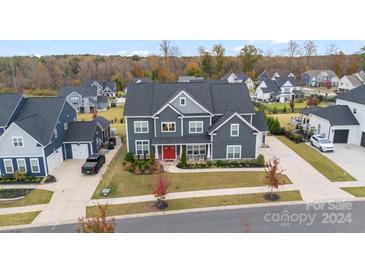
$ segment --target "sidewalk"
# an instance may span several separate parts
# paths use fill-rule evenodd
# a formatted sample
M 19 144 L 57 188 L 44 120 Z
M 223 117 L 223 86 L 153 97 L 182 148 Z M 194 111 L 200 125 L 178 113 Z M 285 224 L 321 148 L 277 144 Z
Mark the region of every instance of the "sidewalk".
M 37 211 L 41 211 L 48 205 L 46 204 L 39 204 L 41 205 L 37 205 L 18 207 L 0 208 L 0 215 L 13 214 L 31 212 Z
M 170 200 L 175 199 L 180 199 L 193 198 L 215 196 L 233 195 L 246 194 L 268 192 L 268 186 L 262 186 L 260 187 L 253 187 L 231 188 L 222 189 L 202 190 L 198 191 L 178 192 L 170 193 L 166 195 L 166 199 Z M 98 204 L 110 204 L 108 205 L 117 204 L 123 204 L 143 202 L 154 201 L 157 199 L 152 195 L 142 195 L 140 196 L 134 196 L 119 198 L 100 199 L 92 200 L 89 202 L 88 206 L 94 206 Z M 279 187 L 278 192 L 285 191 L 298 190 L 292 183 L 287 185 L 283 185 Z

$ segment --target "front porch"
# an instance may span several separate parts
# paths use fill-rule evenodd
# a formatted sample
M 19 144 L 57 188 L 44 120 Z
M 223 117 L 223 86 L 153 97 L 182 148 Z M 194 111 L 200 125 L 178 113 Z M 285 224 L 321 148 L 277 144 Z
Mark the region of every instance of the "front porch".
M 163 161 L 180 161 L 184 148 L 185 147 L 187 161 L 193 162 L 198 161 L 202 161 L 211 160 L 212 143 L 206 143 L 204 144 L 152 144 L 156 160 L 157 159 Z

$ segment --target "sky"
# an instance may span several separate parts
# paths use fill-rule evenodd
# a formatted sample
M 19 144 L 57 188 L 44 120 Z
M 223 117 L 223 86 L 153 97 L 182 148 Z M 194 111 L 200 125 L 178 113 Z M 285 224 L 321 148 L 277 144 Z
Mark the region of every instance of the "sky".
M 90 40 L 53 40 L 49 41 L 43 40 L 30 40 L 22 41 L 16 40 L 12 41 L 8 40 L 0 40 L 0 56 L 12 56 L 16 55 L 20 56 L 31 55 L 37 56 L 71 54 L 87 54 L 110 55 L 119 55 L 128 56 L 135 55 L 144 56 L 161 54 L 159 46 L 160 40 L 105 40 L 107 41 L 98 40 L 94 41 Z M 288 40 L 216 40 L 172 40 L 171 45 L 179 48 L 183 56 L 193 56 L 198 55 L 198 49 L 201 45 L 206 49 L 211 49 L 214 44 L 220 43 L 225 47 L 227 56 L 236 56 L 242 46 L 249 44 L 253 45 L 262 50 L 264 54 L 268 54 L 269 52 L 273 55 L 285 55 L 285 49 L 288 43 Z M 328 45 L 335 44 L 339 50 L 341 50 L 346 54 L 350 54 L 358 52 L 365 44 L 365 40 L 316 40 L 317 52 L 320 55 L 325 54 Z M 298 44 L 302 45 L 304 41 L 296 40 Z

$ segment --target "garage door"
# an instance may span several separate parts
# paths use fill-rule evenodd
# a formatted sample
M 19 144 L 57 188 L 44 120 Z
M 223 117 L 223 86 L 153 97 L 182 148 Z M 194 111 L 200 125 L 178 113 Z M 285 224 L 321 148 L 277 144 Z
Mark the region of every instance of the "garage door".
M 89 156 L 88 145 L 89 144 L 73 144 L 71 145 L 72 149 L 72 153 L 73 159 L 85 159 Z
M 333 143 L 347 143 L 348 141 L 349 130 L 335 130 L 334 135 Z
M 49 174 L 52 174 L 53 171 L 63 163 L 63 161 L 62 148 L 60 148 L 57 150 L 49 156 L 48 155 L 47 160 L 48 170 Z

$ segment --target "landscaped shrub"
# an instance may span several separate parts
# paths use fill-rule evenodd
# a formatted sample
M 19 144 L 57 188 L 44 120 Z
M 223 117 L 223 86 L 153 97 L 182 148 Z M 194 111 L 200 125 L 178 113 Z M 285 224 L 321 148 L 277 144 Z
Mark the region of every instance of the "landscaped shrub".
M 287 111 L 287 108 L 285 104 L 282 111 L 284 113 L 288 112 Z
M 186 166 L 187 164 L 186 148 L 186 146 L 183 146 L 182 149 L 182 153 L 180 161 L 180 163 L 182 166 Z
M 129 153 L 131 152 L 127 153 L 124 160 L 128 162 L 133 163 L 135 162 L 135 159 L 133 153 Z
M 226 160 L 210 161 L 199 163 L 186 163 L 186 165 L 182 165 L 181 162 L 176 166 L 179 168 L 185 169 L 206 168 L 210 168 L 214 167 L 221 168 L 234 168 L 255 167 L 264 167 L 265 165 L 265 161 L 264 157 L 261 153 L 257 158 L 258 159 L 246 160 L 236 160 L 238 161 Z
M 287 138 L 291 140 L 296 143 L 299 143 L 304 142 L 304 135 L 299 133 L 296 133 L 290 132 L 286 134 Z
M 264 167 L 265 165 L 265 160 L 264 155 L 260 154 L 259 154 L 256 160 L 258 165 Z
M 20 182 L 25 181 L 26 177 L 26 174 L 25 173 L 18 170 L 16 172 L 15 170 L 14 176 L 17 182 Z
M 273 114 L 278 114 L 278 110 L 276 106 L 275 106 L 272 111 Z

